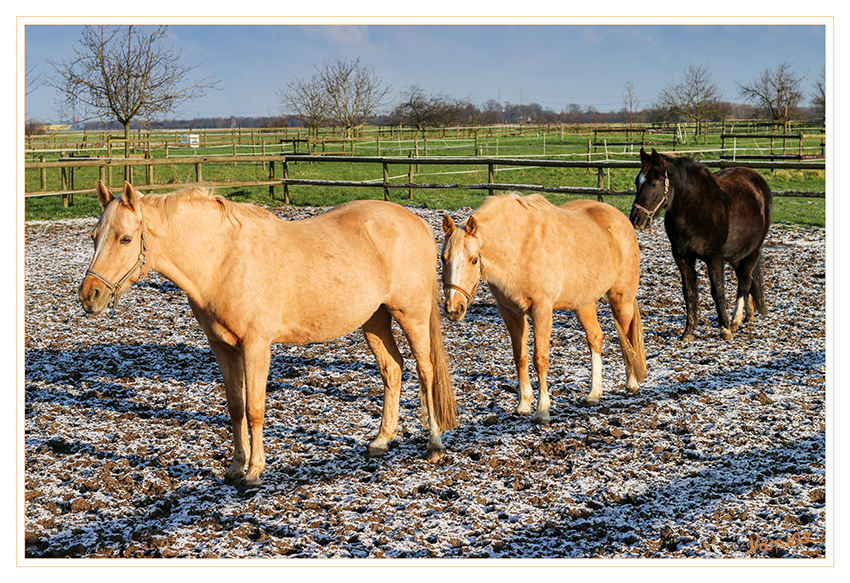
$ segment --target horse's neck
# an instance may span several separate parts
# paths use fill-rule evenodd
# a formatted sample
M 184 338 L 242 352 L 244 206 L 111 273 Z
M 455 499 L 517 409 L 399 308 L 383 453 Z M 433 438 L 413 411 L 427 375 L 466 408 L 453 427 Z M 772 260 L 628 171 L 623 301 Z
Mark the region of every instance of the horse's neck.
M 503 218 L 479 220 L 480 228 L 479 240 L 482 269 L 482 275 L 489 284 L 497 284 L 501 282 L 506 282 L 514 271 L 513 259 L 518 253 L 515 248 L 519 244 L 517 235 L 521 232 L 522 226 Z
M 151 268 L 170 280 L 194 300 L 200 303 L 209 295 L 213 277 L 222 263 L 223 247 L 219 242 L 223 235 L 221 231 L 222 225 L 229 225 L 228 221 L 220 222 L 220 214 L 217 209 L 204 209 L 200 212 L 177 213 L 169 218 L 163 216 L 158 209 L 144 209 L 151 252 Z

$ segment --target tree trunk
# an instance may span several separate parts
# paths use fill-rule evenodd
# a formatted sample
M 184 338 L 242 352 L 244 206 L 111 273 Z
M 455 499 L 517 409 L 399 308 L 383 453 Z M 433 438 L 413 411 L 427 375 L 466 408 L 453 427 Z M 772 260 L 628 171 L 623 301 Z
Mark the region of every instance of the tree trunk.
M 129 159 L 131 150 L 130 145 L 130 121 L 124 123 L 125 154 L 125 159 Z M 124 179 L 128 182 L 132 183 L 132 169 L 129 165 L 125 165 L 124 170 Z

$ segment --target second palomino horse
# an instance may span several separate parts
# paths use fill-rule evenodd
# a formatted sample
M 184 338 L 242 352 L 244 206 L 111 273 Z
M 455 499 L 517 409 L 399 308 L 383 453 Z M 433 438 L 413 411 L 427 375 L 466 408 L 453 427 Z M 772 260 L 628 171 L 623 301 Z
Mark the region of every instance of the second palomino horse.
M 442 252 L 445 307 L 449 319 L 461 320 L 473 299 L 481 277 L 486 281 L 509 332 L 519 383 L 518 413 L 531 414 L 532 389 L 528 373 L 527 345 L 529 329 L 526 317 L 530 317 L 534 332 L 534 365 L 538 375 L 539 391 L 536 420 L 545 424 L 550 420 L 547 378 L 553 310 L 573 310 L 584 329 L 591 354 L 591 388 L 586 404 L 597 405 L 603 392 L 601 351 L 603 334 L 598 322 L 596 302 L 603 296 L 608 297 L 615 321 L 625 365 L 628 389 L 635 392 L 647 374 L 641 318 L 636 296 L 639 280 L 640 253 L 633 227 L 622 213 L 610 205 L 581 199 L 557 208 L 540 195 L 520 196 L 511 194 L 489 198 L 459 226 L 447 215 L 442 223 L 445 236 Z

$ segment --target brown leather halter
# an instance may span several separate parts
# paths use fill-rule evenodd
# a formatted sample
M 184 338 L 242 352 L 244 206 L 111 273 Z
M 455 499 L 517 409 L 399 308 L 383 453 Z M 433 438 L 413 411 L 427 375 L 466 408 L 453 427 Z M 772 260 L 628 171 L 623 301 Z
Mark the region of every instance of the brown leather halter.
M 466 291 L 465 289 L 457 285 L 447 282 L 443 282 L 444 291 L 449 290 L 454 290 L 462 294 L 466 299 L 468 303 L 472 303 L 472 298 L 476 292 L 478 287 L 478 283 L 477 281 L 471 293 Z M 478 259 L 479 277 L 483 276 L 482 275 L 481 270 L 481 259 L 479 254 Z
M 466 298 L 468 302 L 472 302 L 472 295 L 462 288 L 454 284 L 448 283 L 444 283 L 444 289 L 448 290 L 449 289 L 454 290 L 462 294 Z
M 113 309 L 117 308 L 120 297 L 122 293 L 121 288 L 130 278 L 138 268 L 140 280 L 144 273 L 144 267 L 146 260 L 146 253 L 147 249 L 144 216 L 141 214 L 141 227 L 142 229 L 140 241 L 140 251 L 137 262 L 128 271 L 120 281 L 116 282 L 112 282 L 106 277 L 90 268 L 86 272 L 86 276 L 93 276 L 102 282 L 110 292 L 110 297 L 113 303 Z
M 667 203 L 668 199 L 667 195 L 669 191 L 669 178 L 665 170 L 664 189 L 664 194 L 662 198 L 652 210 L 649 210 L 635 202 L 632 207 L 644 213 L 649 218 L 650 236 L 652 233 L 652 221 L 656 213 Z

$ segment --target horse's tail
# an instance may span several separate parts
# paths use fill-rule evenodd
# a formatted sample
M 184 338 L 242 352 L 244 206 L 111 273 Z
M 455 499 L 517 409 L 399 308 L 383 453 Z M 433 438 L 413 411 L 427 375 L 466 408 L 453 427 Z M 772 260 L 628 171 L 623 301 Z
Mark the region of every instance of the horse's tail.
M 750 288 L 750 294 L 752 298 L 754 310 L 757 310 L 760 315 L 767 315 L 767 308 L 764 295 L 764 286 L 762 268 L 762 264 L 763 262 L 761 253 L 752 273 L 752 282 Z
M 435 278 L 433 287 L 431 316 L 429 325 L 431 362 L 433 371 L 432 396 L 433 412 L 435 419 L 441 430 L 449 430 L 457 427 L 457 405 L 441 329 L 441 318 L 439 304 L 439 286 Z
M 619 341 L 627 372 L 627 374 L 632 373 L 638 382 L 644 382 L 647 370 L 643 330 L 639 306 L 635 298 L 632 319 L 629 332 L 627 335 L 615 316 L 614 320 L 618 334 Z

